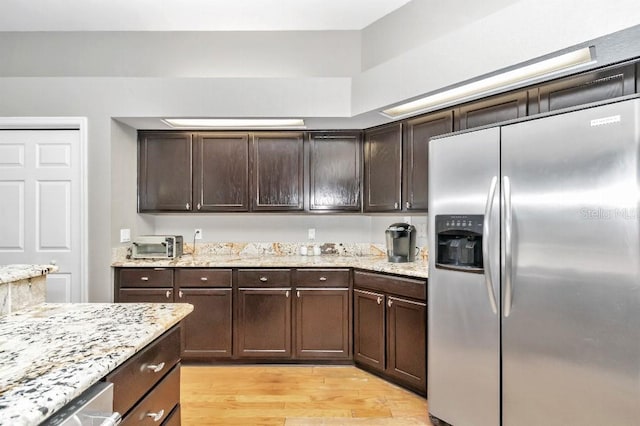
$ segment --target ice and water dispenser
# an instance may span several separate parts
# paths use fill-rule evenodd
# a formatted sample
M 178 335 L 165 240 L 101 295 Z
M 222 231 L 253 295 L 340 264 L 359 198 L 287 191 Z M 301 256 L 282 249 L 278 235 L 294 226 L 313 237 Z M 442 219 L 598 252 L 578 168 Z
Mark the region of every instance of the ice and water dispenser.
M 483 223 L 484 215 L 437 215 L 435 219 L 435 230 L 437 235 L 436 254 L 436 268 L 456 270 L 467 272 L 479 273 L 483 273 L 483 258 L 482 253 Z

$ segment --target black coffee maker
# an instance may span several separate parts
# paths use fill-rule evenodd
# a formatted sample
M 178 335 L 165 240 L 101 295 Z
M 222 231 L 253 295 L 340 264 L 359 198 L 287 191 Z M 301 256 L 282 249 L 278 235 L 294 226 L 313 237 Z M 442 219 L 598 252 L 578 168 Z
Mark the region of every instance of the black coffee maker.
M 415 261 L 416 247 L 416 230 L 414 226 L 406 223 L 395 223 L 390 225 L 385 232 L 386 236 L 386 241 L 388 261 L 395 263 L 411 262 Z

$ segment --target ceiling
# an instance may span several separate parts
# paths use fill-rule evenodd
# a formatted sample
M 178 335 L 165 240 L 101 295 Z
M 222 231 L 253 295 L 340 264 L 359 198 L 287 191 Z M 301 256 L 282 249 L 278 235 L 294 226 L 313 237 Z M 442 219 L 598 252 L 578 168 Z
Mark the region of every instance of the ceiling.
M 0 31 L 245 31 L 360 30 L 409 2 L 411 0 L 3 0 L 0 18 Z

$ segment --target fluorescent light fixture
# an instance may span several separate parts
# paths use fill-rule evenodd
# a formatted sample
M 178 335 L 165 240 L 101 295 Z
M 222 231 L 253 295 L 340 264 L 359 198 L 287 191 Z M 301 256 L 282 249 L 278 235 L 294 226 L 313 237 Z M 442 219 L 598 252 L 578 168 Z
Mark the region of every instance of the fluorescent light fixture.
M 304 119 L 289 119 L 247 118 L 168 118 L 162 120 L 168 125 L 175 128 L 198 128 L 202 127 L 207 128 L 265 128 L 269 127 L 280 128 L 287 127 L 304 128 Z
M 596 62 L 592 57 L 590 46 L 573 51 L 482 79 L 405 103 L 382 111 L 383 114 L 391 118 L 396 118 L 425 110 L 433 109 L 464 100 L 483 94 L 488 94 L 499 89 L 504 90 L 519 84 L 555 74 L 579 66 Z

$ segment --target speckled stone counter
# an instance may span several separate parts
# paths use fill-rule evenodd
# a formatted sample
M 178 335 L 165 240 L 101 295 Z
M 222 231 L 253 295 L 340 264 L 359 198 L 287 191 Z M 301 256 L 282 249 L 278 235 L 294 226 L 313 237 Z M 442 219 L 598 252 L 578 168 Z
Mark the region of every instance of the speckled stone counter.
M 58 271 L 58 266 L 49 265 L 13 264 L 11 265 L 0 265 L 0 316 L 31 306 L 34 306 L 45 302 L 46 292 L 46 274 Z
M 244 255 L 185 255 L 178 259 L 170 260 L 158 260 L 124 259 L 112 262 L 112 266 L 117 267 L 235 267 L 240 268 L 279 267 L 296 268 L 315 267 L 319 268 L 328 267 L 347 267 L 424 278 L 428 278 L 428 261 L 421 259 L 414 262 L 402 263 L 389 263 L 385 257 L 377 256 L 349 256 L 327 255 L 312 256 Z
M 0 318 L 0 425 L 37 425 L 98 381 L 178 322 L 193 310 L 193 306 L 188 304 L 48 304 L 44 303 Z

